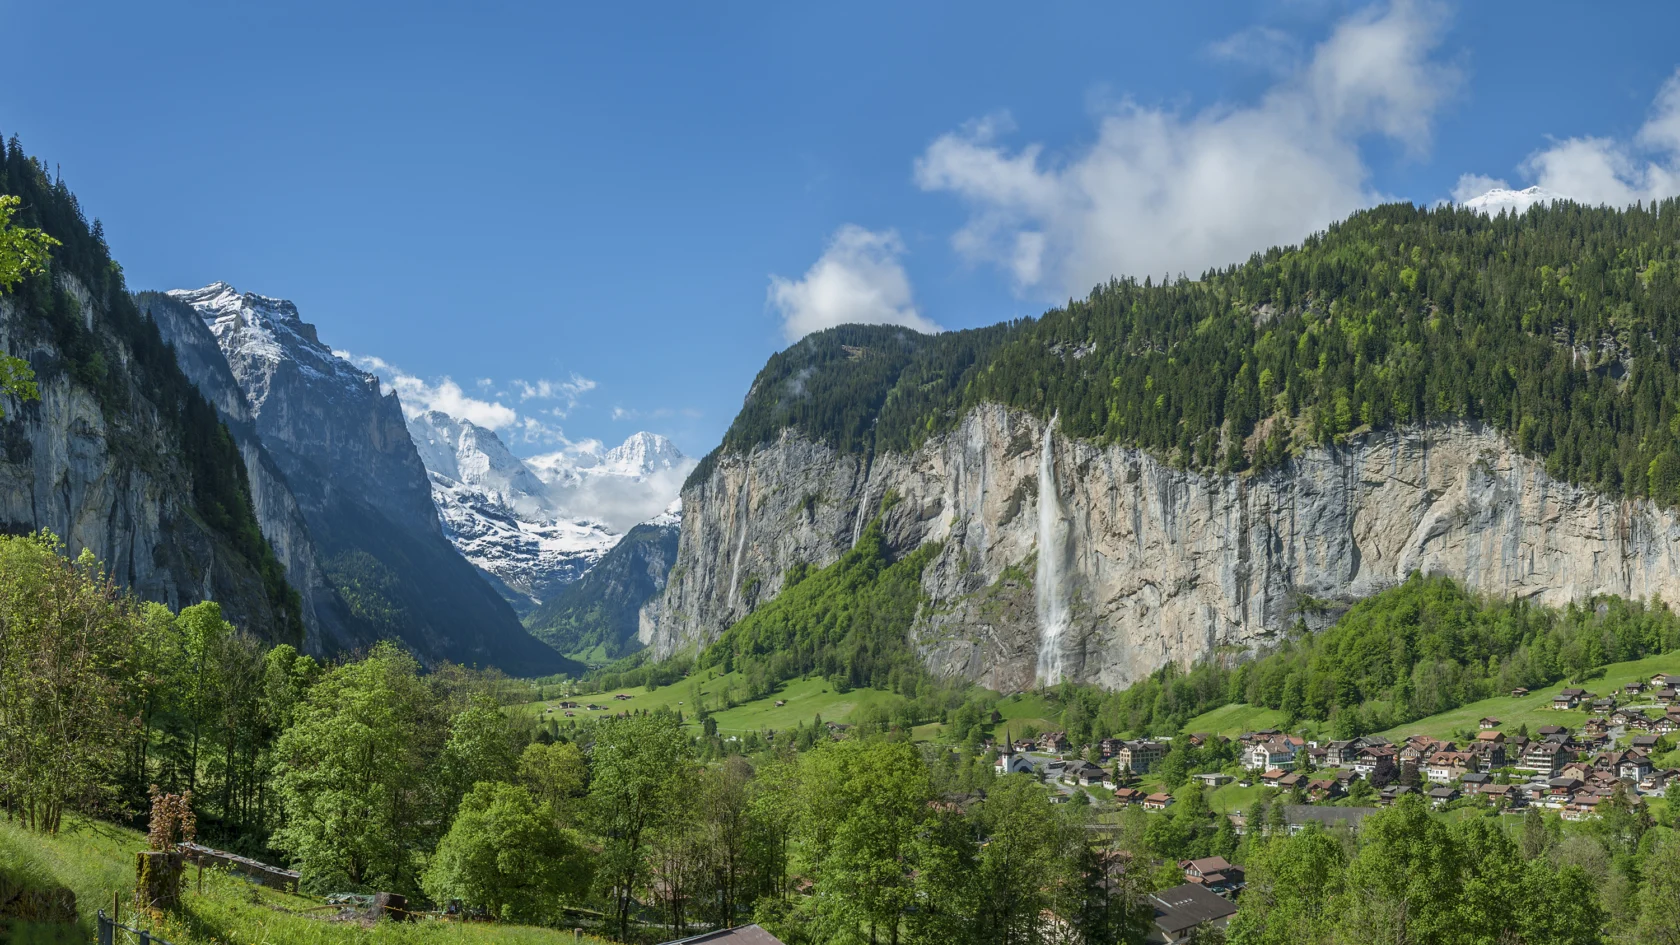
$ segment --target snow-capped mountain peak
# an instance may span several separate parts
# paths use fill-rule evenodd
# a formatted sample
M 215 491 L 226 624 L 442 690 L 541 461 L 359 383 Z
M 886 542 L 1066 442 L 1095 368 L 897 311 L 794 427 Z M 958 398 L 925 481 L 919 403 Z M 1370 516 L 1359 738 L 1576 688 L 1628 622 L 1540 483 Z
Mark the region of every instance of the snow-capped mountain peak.
M 1549 204 L 1556 201 L 1568 201 L 1572 198 L 1535 186 L 1520 190 L 1512 190 L 1504 188 L 1496 188 L 1463 202 L 1463 207 L 1494 216 L 1502 212 L 1508 212 L 1519 216 L 1537 204 Z
M 170 289 L 167 294 L 191 306 L 205 321 L 238 376 L 258 375 L 261 379 L 248 394 L 254 408 L 259 412 L 268 394 L 272 374 L 281 364 L 292 363 L 310 381 L 327 381 L 355 392 L 378 388 L 378 380 L 337 355 L 320 341 L 315 326 L 303 321 L 292 301 L 243 292 L 219 280 L 197 290 Z
M 606 452 L 604 464 L 622 475 L 645 476 L 664 470 L 677 469 L 688 460 L 670 440 L 660 435 L 647 432 L 639 432 L 632 435 L 621 445 Z
M 515 604 L 539 602 L 579 577 L 617 543 L 625 531 L 644 520 L 674 525 L 678 507 L 672 503 L 692 462 L 663 437 L 638 433 L 612 451 L 593 441 L 571 445 L 565 450 L 525 461 L 512 454 L 494 431 L 434 410 L 408 418 L 409 433 L 431 477 L 433 497 L 447 534 L 466 558 L 492 577 Z

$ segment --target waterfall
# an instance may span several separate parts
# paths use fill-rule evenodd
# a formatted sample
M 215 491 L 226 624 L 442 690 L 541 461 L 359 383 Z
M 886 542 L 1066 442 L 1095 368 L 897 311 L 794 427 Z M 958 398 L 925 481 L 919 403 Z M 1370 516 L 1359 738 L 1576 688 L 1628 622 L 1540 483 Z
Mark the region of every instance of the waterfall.
M 729 594 L 730 607 L 738 606 L 739 602 L 737 595 L 741 562 L 744 555 L 749 527 L 748 516 L 750 512 L 750 499 L 748 493 L 750 486 L 750 480 L 743 485 L 740 509 L 739 540 L 732 566 Z
M 1037 671 L 1037 682 L 1042 685 L 1053 685 L 1061 681 L 1064 669 L 1063 639 L 1070 622 L 1070 605 L 1067 584 L 1067 526 L 1062 511 L 1056 484 L 1052 433 L 1056 419 L 1054 415 L 1044 431 L 1038 475 L 1037 567 L 1035 581 L 1036 608 L 1040 631 Z
M 864 527 L 865 518 L 867 507 L 869 490 L 866 484 L 861 493 L 858 509 L 854 522 L 854 532 L 852 537 L 851 546 L 855 548 L 859 541 Z

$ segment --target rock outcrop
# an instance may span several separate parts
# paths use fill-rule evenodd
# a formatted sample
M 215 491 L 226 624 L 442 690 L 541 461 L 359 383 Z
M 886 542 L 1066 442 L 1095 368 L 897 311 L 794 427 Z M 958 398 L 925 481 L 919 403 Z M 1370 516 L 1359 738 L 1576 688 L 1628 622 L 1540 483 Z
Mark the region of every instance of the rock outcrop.
M 1051 476 L 1065 525 L 1069 625 L 1061 653 L 1067 678 L 1114 688 L 1130 684 L 1163 665 L 1266 647 L 1302 613 L 1371 594 L 1416 572 L 1447 574 L 1482 592 L 1556 605 L 1600 594 L 1680 599 L 1680 517 L 1649 502 L 1616 500 L 1555 479 L 1497 434 L 1473 424 L 1451 424 L 1354 435 L 1345 445 L 1311 449 L 1264 474 L 1209 476 L 1182 471 L 1138 450 L 1051 437 Z M 1038 677 L 1040 633 L 1035 594 L 1044 421 L 1022 413 L 988 405 L 970 411 L 953 431 L 908 454 L 844 455 L 792 432 L 746 455 L 722 455 L 683 493 L 684 527 L 666 591 L 642 612 L 641 638 L 661 655 L 708 641 L 779 590 L 784 572 L 797 561 L 827 565 L 847 549 L 890 492 L 897 497 L 882 518 L 890 541 L 900 552 L 934 540 L 944 544 L 922 577 L 933 606 L 918 620 L 913 642 L 934 672 L 1009 691 L 1032 687 Z

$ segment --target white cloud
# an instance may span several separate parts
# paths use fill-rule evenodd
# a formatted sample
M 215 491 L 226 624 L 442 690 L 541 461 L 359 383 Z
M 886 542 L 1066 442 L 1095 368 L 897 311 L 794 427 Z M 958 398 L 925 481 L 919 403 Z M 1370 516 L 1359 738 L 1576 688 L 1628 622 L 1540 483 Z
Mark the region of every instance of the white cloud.
M 1269 245 L 1293 242 L 1380 198 L 1371 188 L 1358 142 L 1367 135 L 1385 136 L 1415 154 L 1428 148 L 1434 114 L 1459 85 L 1458 70 L 1432 57 L 1444 16 L 1435 5 L 1398 0 L 1344 19 L 1304 62 L 1295 62 L 1254 106 L 1209 108 L 1188 116 L 1127 101 L 1101 116 L 1095 143 L 1063 160 L 1051 159 L 1037 143 L 1012 151 L 998 140 L 1009 130 L 1007 115 L 983 120 L 936 139 L 915 163 L 915 179 L 924 190 L 955 193 L 970 206 L 970 220 L 953 236 L 953 247 L 970 259 L 999 265 L 1011 274 L 1020 290 L 1045 296 L 1079 294 L 1117 274 L 1193 273 L 1242 260 Z M 1212 48 L 1213 54 L 1287 65 L 1292 59 L 1275 34 L 1251 31 Z
M 536 417 L 524 414 L 501 402 L 468 395 L 460 385 L 447 376 L 430 381 L 411 374 L 377 356 L 358 356 L 345 351 L 334 351 L 336 355 L 376 375 L 398 394 L 405 416 L 412 417 L 434 410 L 494 431 L 510 446 L 521 444 L 551 445 L 569 443 L 560 428 L 545 423 Z M 478 384 L 482 389 L 494 386 L 481 380 Z M 586 382 L 591 389 L 594 382 Z
M 1301 52 L 1301 44 L 1297 38 L 1281 30 L 1263 26 L 1253 26 L 1209 45 L 1206 50 L 1212 58 L 1245 64 L 1281 75 L 1287 74 L 1297 68 Z
M 786 339 L 793 342 L 812 332 L 848 323 L 898 324 L 921 332 L 938 332 L 940 327 L 920 314 L 914 304 L 909 279 L 899 259 L 905 248 L 895 231 L 874 232 L 848 223 L 836 232 L 824 252 L 798 282 L 772 275 L 767 299 L 782 315 Z
M 1653 201 L 1680 193 L 1680 69 L 1663 84 L 1654 100 L 1648 118 L 1631 142 L 1601 137 L 1575 137 L 1559 141 L 1530 155 L 1519 169 L 1543 189 L 1586 203 L 1625 206 L 1638 201 Z
M 516 379 L 511 383 L 519 392 L 520 401 L 561 399 L 566 406 L 559 410 L 550 412 L 561 416 L 577 405 L 583 395 L 598 387 L 595 381 L 574 373 L 568 380 L 561 381 L 549 380 L 539 380 L 534 383 Z
M 1472 198 L 1486 194 L 1491 190 L 1500 189 L 1508 189 L 1508 183 L 1503 179 L 1474 174 L 1462 174 L 1453 191 L 1453 201 L 1461 203 Z

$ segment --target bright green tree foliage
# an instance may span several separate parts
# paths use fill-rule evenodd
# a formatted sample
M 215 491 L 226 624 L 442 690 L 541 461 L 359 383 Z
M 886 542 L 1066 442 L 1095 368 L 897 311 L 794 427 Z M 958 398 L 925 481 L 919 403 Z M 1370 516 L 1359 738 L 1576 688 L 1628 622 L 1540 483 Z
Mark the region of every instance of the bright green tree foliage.
M 272 845 L 288 853 L 315 888 L 381 888 L 404 892 L 414 891 L 418 859 L 446 815 L 434 766 L 446 728 L 441 705 L 428 689 L 413 658 L 389 644 L 381 644 L 365 659 L 331 669 L 296 708 L 293 724 L 281 735 L 276 750 L 279 762 L 273 786 L 284 809 L 285 824 L 273 834 Z
M 582 896 L 589 888 L 588 864 L 583 849 L 555 824 L 552 814 L 523 787 L 499 782 L 479 782 L 462 799 L 449 832 L 443 837 L 420 882 L 425 891 L 436 903 L 458 898 L 470 906 L 482 906 L 501 919 L 542 922 L 557 917 L 561 906 Z

